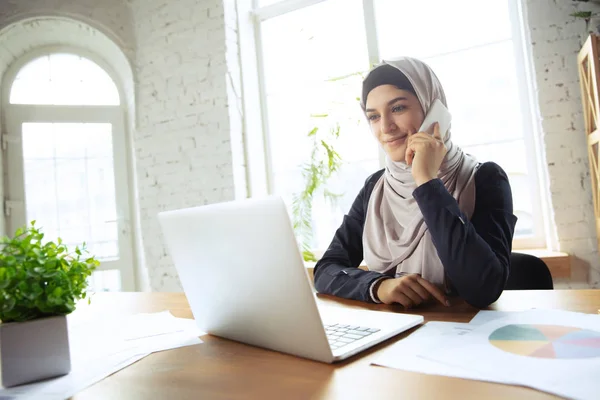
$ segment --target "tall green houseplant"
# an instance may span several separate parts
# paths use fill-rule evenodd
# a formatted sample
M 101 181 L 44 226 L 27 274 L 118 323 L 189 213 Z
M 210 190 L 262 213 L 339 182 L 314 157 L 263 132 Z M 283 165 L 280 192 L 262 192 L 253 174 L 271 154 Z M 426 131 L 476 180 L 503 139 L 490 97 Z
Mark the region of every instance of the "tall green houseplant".
M 315 127 L 308 132 L 308 138 L 311 142 L 311 151 L 309 160 L 302 165 L 302 175 L 304 182 L 304 187 L 302 191 L 294 195 L 292 204 L 293 226 L 301 246 L 304 261 L 317 261 L 311 250 L 313 238 L 312 218 L 313 214 L 313 202 L 316 196 L 322 195 L 327 200 L 333 203 L 339 198 L 340 194 L 332 193 L 326 186 L 329 180 L 340 168 L 342 164 L 342 159 L 333 146 L 340 135 L 340 127 L 338 123 L 334 128 L 326 130 Z M 327 118 L 326 114 L 312 116 L 318 118 Z

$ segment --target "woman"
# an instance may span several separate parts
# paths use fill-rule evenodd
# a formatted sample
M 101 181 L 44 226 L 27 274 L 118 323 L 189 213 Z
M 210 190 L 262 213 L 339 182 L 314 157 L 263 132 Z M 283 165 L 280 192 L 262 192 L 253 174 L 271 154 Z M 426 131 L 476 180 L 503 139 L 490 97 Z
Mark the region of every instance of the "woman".
M 437 98 L 446 104 L 443 88 L 434 73 L 425 63 L 409 57 L 393 61 L 386 61 L 372 70 L 363 82 L 362 105 L 372 131 L 386 153 L 386 168 L 369 177 L 335 235 L 328 249 L 315 268 L 315 286 L 319 292 L 362 301 L 391 304 L 398 303 L 408 308 L 436 299 L 446 305 L 450 305 L 447 295 L 458 295 L 474 306 L 485 307 L 498 299 L 508 278 L 509 260 L 516 218 L 513 213 L 511 188 L 506 174 L 498 165 L 490 162 L 480 164 L 452 143 L 449 130 L 442 138 L 437 124 L 428 132 L 418 132 L 429 108 Z M 357 268 L 363 259 L 370 271 Z

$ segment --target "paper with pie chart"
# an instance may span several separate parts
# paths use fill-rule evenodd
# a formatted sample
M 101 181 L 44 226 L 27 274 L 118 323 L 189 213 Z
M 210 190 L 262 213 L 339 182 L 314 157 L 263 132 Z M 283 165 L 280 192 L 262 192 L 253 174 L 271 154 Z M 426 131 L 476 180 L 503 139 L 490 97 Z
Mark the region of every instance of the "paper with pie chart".
M 456 335 L 444 341 L 443 345 L 432 346 L 420 352 L 419 356 L 428 360 L 468 370 L 485 377 L 511 384 L 519 384 L 565 397 L 577 399 L 597 399 L 600 392 L 600 315 L 553 310 L 532 310 L 517 313 L 479 325 L 465 335 Z
M 510 353 L 529 357 L 559 359 L 575 359 L 600 357 L 600 332 L 569 326 L 556 325 L 510 324 L 495 330 L 489 337 L 490 344 L 499 349 Z

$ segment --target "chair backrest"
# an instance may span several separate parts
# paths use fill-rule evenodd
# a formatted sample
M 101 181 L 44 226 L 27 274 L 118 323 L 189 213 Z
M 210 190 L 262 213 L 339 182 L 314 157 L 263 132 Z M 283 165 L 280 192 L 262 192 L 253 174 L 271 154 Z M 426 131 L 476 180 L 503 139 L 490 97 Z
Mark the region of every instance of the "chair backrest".
M 511 253 L 510 260 L 510 271 L 508 280 L 504 290 L 549 290 L 553 289 L 553 280 L 549 269 L 543 260 L 532 255 L 520 253 Z

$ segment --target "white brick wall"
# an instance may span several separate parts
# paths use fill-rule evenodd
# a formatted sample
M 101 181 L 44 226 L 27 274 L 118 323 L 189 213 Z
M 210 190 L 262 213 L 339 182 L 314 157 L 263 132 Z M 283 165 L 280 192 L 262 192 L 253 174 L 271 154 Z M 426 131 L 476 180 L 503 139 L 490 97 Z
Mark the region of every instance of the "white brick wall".
M 236 14 L 231 2 L 216 0 L 166 2 L 162 0 L 134 0 L 131 4 L 134 16 L 137 45 L 136 54 L 138 129 L 135 135 L 135 143 L 141 223 L 147 265 L 152 289 L 163 291 L 180 291 L 181 287 L 171 260 L 165 249 L 156 216 L 160 211 L 230 200 L 235 196 L 235 182 L 245 188 L 245 180 L 238 174 L 243 165 L 243 147 L 241 141 L 241 117 L 236 96 L 240 93 L 235 28 Z M 227 62 L 233 66 L 228 71 Z
M 104 0 L 100 3 L 95 0 L 1 0 L 0 5 L 0 28 L 29 17 L 46 16 L 55 16 L 70 17 L 86 23 L 106 34 L 122 48 L 126 55 L 130 55 L 134 50 L 133 35 L 133 27 L 131 13 L 124 0 Z
M 555 224 L 554 228 L 560 250 L 574 255 L 572 282 L 557 282 L 558 287 L 579 287 L 589 285 L 600 287 L 600 261 L 597 247 L 586 141 L 583 126 L 583 118 L 577 64 L 577 55 L 587 36 L 585 22 L 568 16 L 578 9 L 600 11 L 600 6 L 592 4 L 577 4 L 570 0 L 525 0 L 525 9 L 529 28 L 539 106 L 543 131 L 541 141 L 544 147 L 549 181 L 549 192 L 543 195 L 549 196 Z

